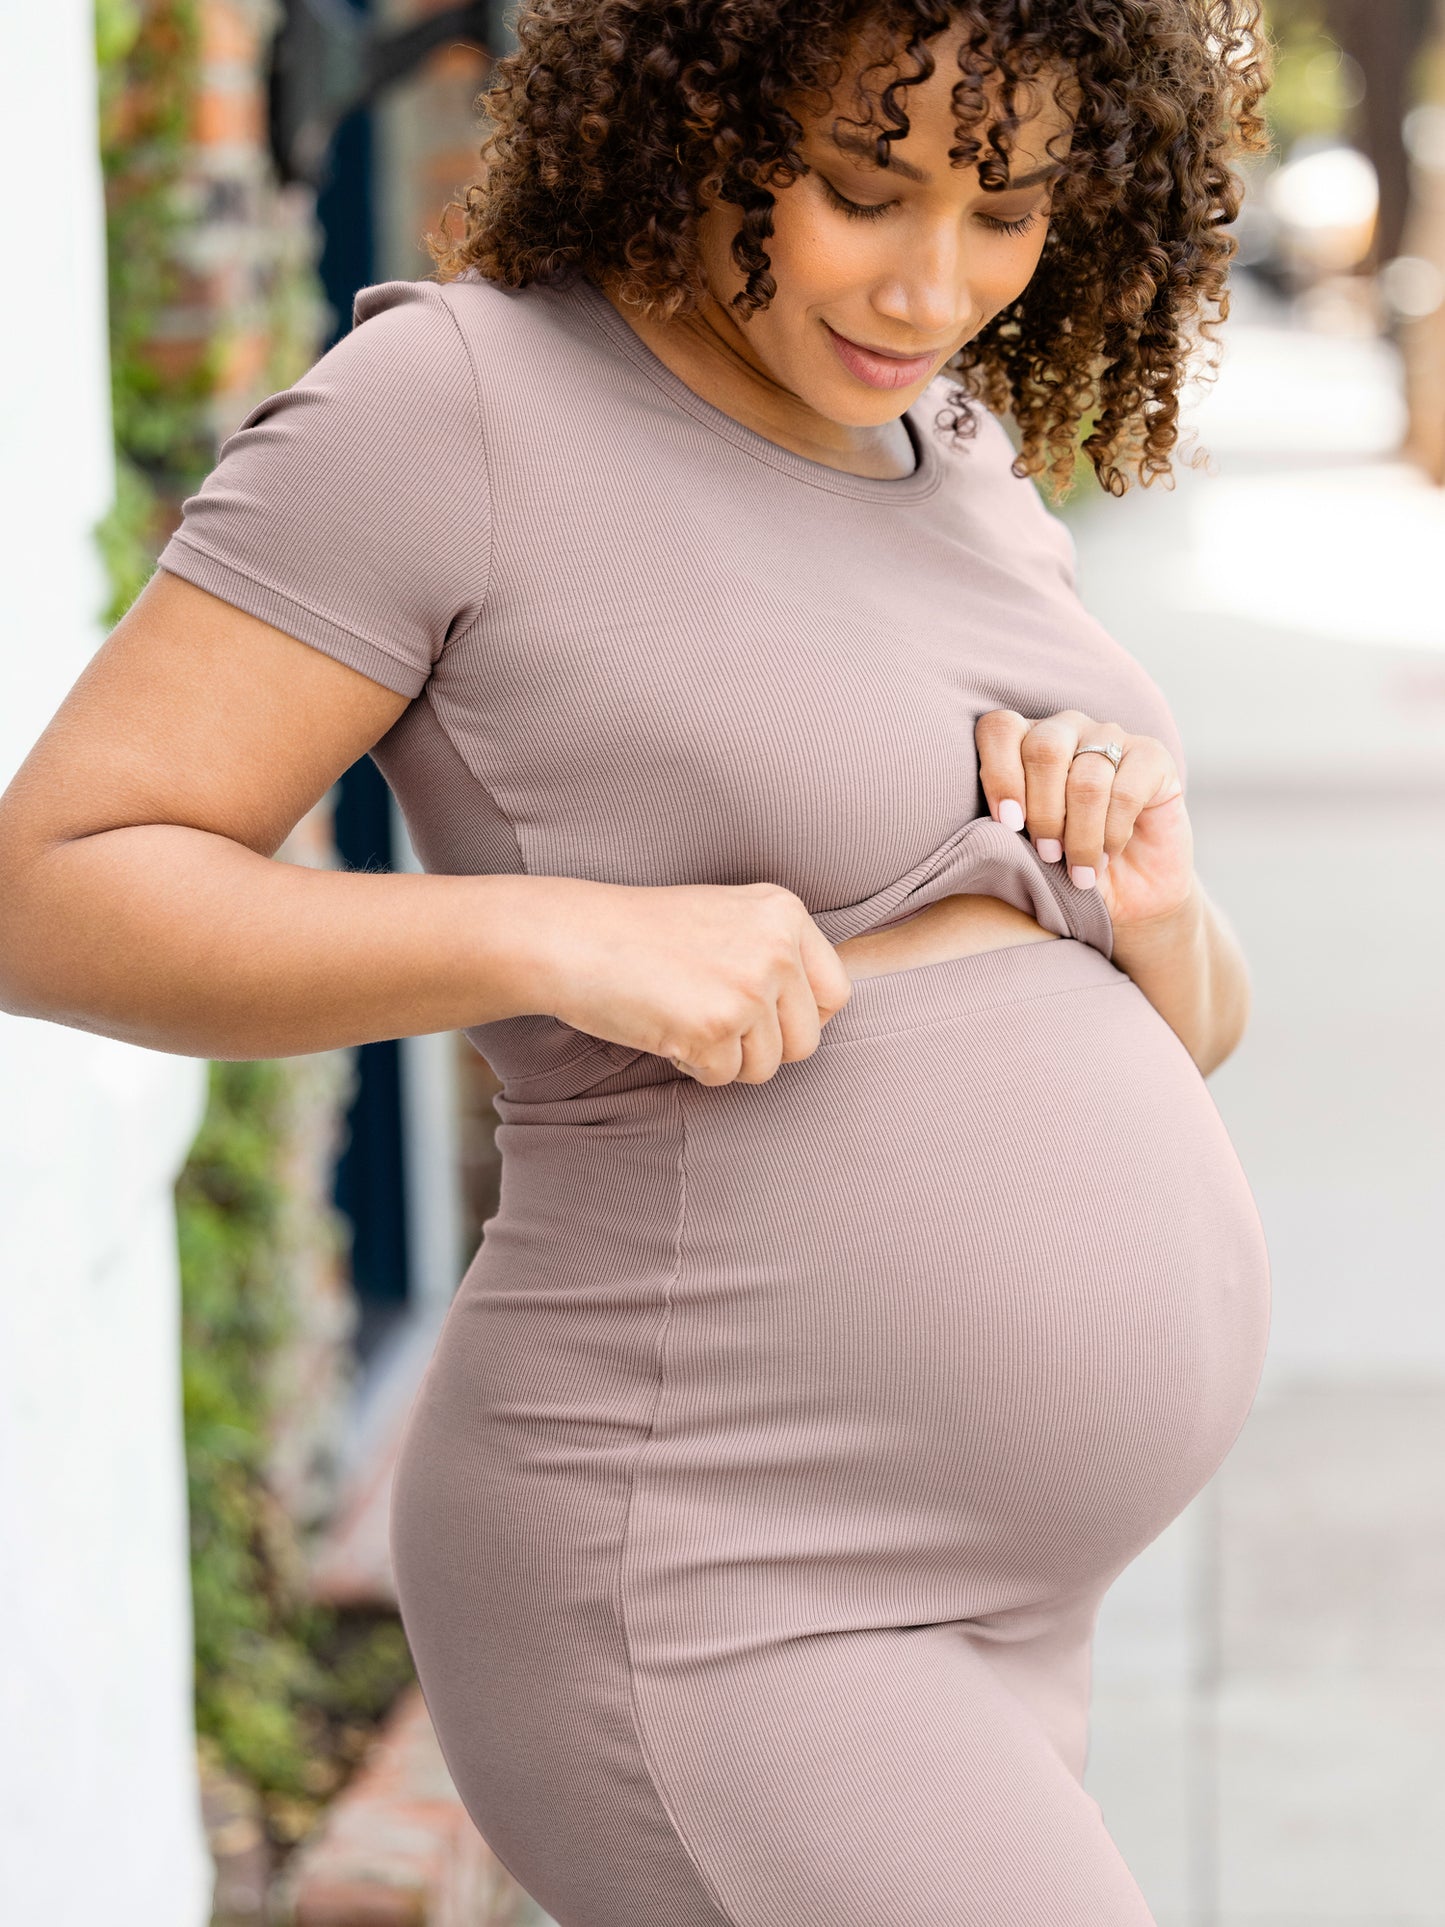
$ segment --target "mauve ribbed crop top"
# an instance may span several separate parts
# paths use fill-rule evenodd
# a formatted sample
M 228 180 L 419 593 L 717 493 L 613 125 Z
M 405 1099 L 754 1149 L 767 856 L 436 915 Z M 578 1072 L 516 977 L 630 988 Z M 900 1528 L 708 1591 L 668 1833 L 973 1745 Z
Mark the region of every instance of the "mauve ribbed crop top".
M 1184 773 L 1184 749 L 1161 689 L 1080 603 L 1071 534 L 1029 480 L 1012 474 L 1013 447 L 1001 423 L 977 404 L 977 437 L 954 447 L 931 424 L 949 386 L 941 376 L 903 416 L 919 463 L 902 479 L 853 476 L 778 446 L 692 392 L 589 281 L 510 291 L 473 275 L 450 283 L 387 281 L 357 293 L 351 329 L 290 387 L 257 402 L 228 439 L 159 558 L 161 565 L 412 699 L 371 753 L 397 798 L 422 865 L 442 873 L 527 872 L 645 885 L 774 881 L 794 890 L 835 944 L 957 890 L 985 890 L 1111 955 L 1113 934 L 1103 902 L 986 815 L 973 732 L 979 714 L 1002 705 L 1034 719 L 1068 706 L 1163 740 Z M 493 1058 L 529 1018 L 468 1033 Z

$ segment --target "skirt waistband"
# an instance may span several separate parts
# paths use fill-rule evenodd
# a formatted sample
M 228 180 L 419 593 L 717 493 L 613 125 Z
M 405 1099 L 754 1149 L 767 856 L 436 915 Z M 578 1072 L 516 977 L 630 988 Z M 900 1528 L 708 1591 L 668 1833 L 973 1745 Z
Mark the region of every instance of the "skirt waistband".
M 1092 944 L 1061 936 L 985 950 L 856 979 L 847 1003 L 823 1025 L 818 1049 L 823 1052 L 869 1037 L 946 1022 L 993 1005 L 1010 1004 L 1087 987 L 1098 988 L 1130 980 Z M 539 1105 L 687 1079 L 687 1074 L 662 1057 L 576 1032 L 551 1020 L 544 1020 L 554 1061 L 529 1072 L 504 1074 L 504 1089 L 493 1102 L 504 1117 Z
M 820 1050 L 866 1037 L 937 1022 L 999 1004 L 1009 1004 L 1083 987 L 1100 987 L 1129 981 L 1125 975 L 1092 944 L 1063 936 L 998 947 L 856 979 L 848 1001 L 822 1028 Z

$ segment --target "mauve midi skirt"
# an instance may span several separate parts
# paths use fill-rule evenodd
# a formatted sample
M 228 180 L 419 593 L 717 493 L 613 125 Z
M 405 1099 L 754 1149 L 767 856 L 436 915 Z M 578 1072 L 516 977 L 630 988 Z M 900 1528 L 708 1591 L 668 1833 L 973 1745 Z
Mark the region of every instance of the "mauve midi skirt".
M 403 1622 L 446 1762 L 471 1816 L 499 1860 L 562 1927 L 1140 1927 L 1153 1917 L 1084 1785 L 1092 1634 L 1104 1591 L 1219 1468 L 1248 1415 L 1263 1367 L 1269 1320 L 1269 1265 L 1256 1203 L 1204 1080 L 1183 1044 L 1131 980 L 1090 944 L 1061 936 L 859 980 L 814 1053 L 759 1085 L 701 1086 L 656 1057 L 581 1037 L 571 1059 L 505 1085 L 499 1098 L 502 1191 L 407 1418 L 391 1501 L 392 1547 Z

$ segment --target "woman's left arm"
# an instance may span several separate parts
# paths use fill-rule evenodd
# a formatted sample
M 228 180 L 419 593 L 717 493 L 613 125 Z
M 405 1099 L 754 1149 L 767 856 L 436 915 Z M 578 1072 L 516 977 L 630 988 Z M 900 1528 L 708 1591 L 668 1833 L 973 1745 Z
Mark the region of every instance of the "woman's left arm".
M 1112 957 L 1175 1030 L 1206 1077 L 1234 1051 L 1250 1014 L 1250 987 L 1245 959 L 1233 931 L 1209 899 L 1194 868 L 1192 832 L 1176 762 L 1166 744 L 1072 709 L 1033 721 L 1010 709 L 997 709 L 980 716 L 975 729 L 982 785 L 991 813 L 1006 828 L 1028 832 L 1044 861 L 1065 863 L 1077 888 L 1098 889 L 1114 927 Z M 1120 746 L 1117 764 L 1108 756 L 1082 749 L 1104 742 Z
M 1205 1078 L 1233 1052 L 1243 1036 L 1250 1010 L 1251 988 L 1244 954 L 1232 929 L 1195 876 L 1185 904 L 1159 917 L 1115 927 L 1112 960 L 1132 980 L 1178 1034 Z

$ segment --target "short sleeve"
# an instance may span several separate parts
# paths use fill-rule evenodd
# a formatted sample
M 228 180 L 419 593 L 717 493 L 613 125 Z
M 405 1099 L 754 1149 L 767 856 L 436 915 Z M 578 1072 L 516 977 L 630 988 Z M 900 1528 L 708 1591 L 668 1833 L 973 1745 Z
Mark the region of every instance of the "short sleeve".
M 361 289 L 354 302 L 352 327 L 293 385 L 258 402 L 220 446 L 215 467 L 182 506 L 182 519 L 159 555 L 158 564 L 411 698 L 421 692 L 445 644 L 481 614 L 490 566 L 491 512 L 479 396 L 470 354 L 440 286 L 398 279 Z

